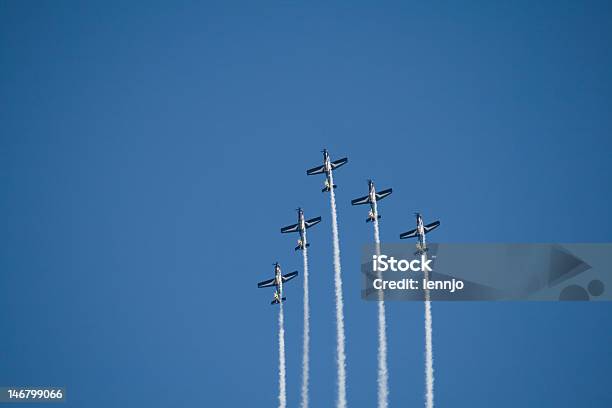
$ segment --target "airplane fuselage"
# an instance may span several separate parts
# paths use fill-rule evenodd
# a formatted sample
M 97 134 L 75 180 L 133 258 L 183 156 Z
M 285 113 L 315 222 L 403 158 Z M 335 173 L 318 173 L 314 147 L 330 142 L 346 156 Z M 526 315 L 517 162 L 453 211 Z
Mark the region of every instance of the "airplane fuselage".
M 331 176 L 332 170 L 331 161 L 329 155 L 327 151 L 324 151 L 324 169 L 326 176 L 326 184 L 331 187 Z
M 300 237 L 298 243 L 298 247 L 304 249 L 306 246 L 306 235 L 305 237 L 306 225 L 303 210 L 300 208 L 298 211 L 298 232 Z
M 417 223 L 417 232 L 419 244 L 422 250 L 423 248 L 424 250 L 426 243 L 425 232 L 423 220 L 421 215 L 417 213 L 416 217 Z
M 279 265 L 277 263 L 275 266 L 275 279 L 276 293 L 277 291 L 279 297 L 282 298 L 282 287 L 283 283 L 282 278 L 282 273 Z
M 324 154 L 324 168 L 326 173 L 331 173 L 332 168 L 331 165 L 331 161 L 329 155 L 329 154 L 325 149 Z
M 305 234 L 306 226 L 303 211 L 300 210 L 299 215 L 298 225 L 299 225 L 298 231 L 300 236 L 300 241 L 302 245 L 306 245 L 305 238 Z
M 377 216 L 376 194 L 376 192 L 374 184 L 371 180 L 369 183 L 369 198 L 372 217 L 374 220 Z

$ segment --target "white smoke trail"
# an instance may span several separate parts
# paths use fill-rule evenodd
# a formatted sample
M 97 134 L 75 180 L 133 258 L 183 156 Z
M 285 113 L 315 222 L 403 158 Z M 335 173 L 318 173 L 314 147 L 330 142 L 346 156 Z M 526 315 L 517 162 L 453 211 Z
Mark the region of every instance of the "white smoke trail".
M 304 230 L 303 267 L 304 280 L 303 284 L 304 288 L 303 299 L 303 347 L 302 370 L 301 408 L 307 408 L 309 404 L 309 397 L 308 393 L 309 385 L 309 345 L 310 341 L 309 334 L 310 319 L 309 308 L 309 282 L 308 259 L 308 251 L 306 245 L 306 233 Z
M 432 318 L 430 296 L 429 288 L 428 290 L 426 286 L 425 291 L 425 358 L 426 391 L 426 408 L 433 408 L 434 404 L 434 394 L 433 390 L 434 384 L 433 354 L 432 343 Z M 427 282 L 429 279 L 429 275 L 428 271 L 424 271 L 424 277 Z
M 378 393 L 378 408 L 386 408 L 388 405 L 388 393 L 389 395 L 388 382 L 387 353 L 386 324 L 386 320 L 385 305 L 381 291 L 379 295 L 378 308 Z M 373 214 L 374 218 L 373 222 L 374 226 L 374 236 L 376 255 L 380 256 L 381 251 L 380 246 L 379 225 L 378 220 L 377 204 L 375 200 L 373 204 L 374 209 Z
M 337 379 L 338 383 L 337 408 L 344 408 L 347 406 L 346 397 L 346 371 L 345 338 L 343 304 L 342 282 L 341 271 L 339 240 L 335 195 L 333 187 L 334 183 L 332 174 L 330 174 L 330 201 L 332 221 L 333 249 L 334 278 L 335 286 L 336 314 L 337 342 Z
M 279 326 L 279 392 L 279 408 L 286 408 L 286 377 L 285 354 L 285 350 L 284 315 L 282 297 L 279 306 L 279 318 L 278 322 Z

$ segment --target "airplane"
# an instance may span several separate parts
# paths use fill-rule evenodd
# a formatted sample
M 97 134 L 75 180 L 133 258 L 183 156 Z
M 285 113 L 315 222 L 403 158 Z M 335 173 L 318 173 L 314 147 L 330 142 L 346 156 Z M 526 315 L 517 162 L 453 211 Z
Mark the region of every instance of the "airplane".
M 333 170 L 347 163 L 348 159 L 347 157 L 331 162 L 328 151 L 325 149 L 322 150 L 323 156 L 323 165 L 316 167 L 307 170 L 307 175 L 312 175 L 325 173 L 326 175 L 325 187 L 322 190 L 322 192 L 327 192 L 331 190 L 331 188 L 335 188 L 338 186 L 334 185 L 332 187 L 331 176 L 332 170 Z
M 352 200 L 350 204 L 355 205 L 370 204 L 370 210 L 366 222 L 374 221 L 375 217 L 375 212 L 378 219 L 382 218 L 378 213 L 376 206 L 376 203 L 386 197 L 392 193 L 392 189 L 387 189 L 377 193 L 375 189 L 374 182 L 370 179 L 368 181 L 368 185 L 369 191 L 368 195 L 363 197 Z
M 413 237 L 418 237 L 418 242 L 417 247 L 420 252 L 427 252 L 425 234 L 431 231 L 436 228 L 440 225 L 440 221 L 436 221 L 431 223 L 427 225 L 424 225 L 422 216 L 419 212 L 415 213 L 416 218 L 417 228 L 400 234 L 400 239 L 412 238 Z
M 283 295 L 283 284 L 298 275 L 298 271 L 291 272 L 282 276 L 282 274 L 280 266 L 277 261 L 274 265 L 275 267 L 275 277 L 271 279 L 257 283 L 258 288 L 268 287 L 275 286 L 275 291 L 273 301 L 272 299 L 271 304 L 278 304 L 285 301 L 287 299 L 281 295 Z
M 299 232 L 300 237 L 298 240 L 298 244 L 295 248 L 295 250 L 302 249 L 302 251 L 305 247 L 309 247 L 310 244 L 306 242 L 306 238 L 305 233 L 306 229 L 318 224 L 321 220 L 320 216 L 309 220 L 305 220 L 303 210 L 300 208 L 297 209 L 298 215 L 298 223 L 281 228 L 281 233 Z

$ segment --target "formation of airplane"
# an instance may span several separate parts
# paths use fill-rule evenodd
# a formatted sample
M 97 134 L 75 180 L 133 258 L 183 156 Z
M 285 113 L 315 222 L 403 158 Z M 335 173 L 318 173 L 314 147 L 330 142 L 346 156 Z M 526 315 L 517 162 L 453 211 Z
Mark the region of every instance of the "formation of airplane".
M 392 193 L 391 188 L 376 192 L 375 186 L 373 180 L 368 180 L 368 195 L 350 201 L 352 205 L 357 205 L 370 204 L 370 209 L 366 222 L 374 221 L 375 218 L 382 218 L 377 212 L 376 203 Z M 323 149 L 323 165 L 307 170 L 307 175 L 326 174 L 325 186 L 321 192 L 328 192 L 337 186 L 332 184 L 332 171 L 348 162 L 348 158 L 343 158 L 335 161 L 331 161 L 328 150 Z M 258 288 L 275 286 L 275 290 L 274 297 L 271 304 L 279 304 L 287 299 L 283 295 L 283 284 L 298 275 L 297 271 L 283 275 L 280 266 L 277 261 L 275 264 L 274 278 L 264 281 L 258 283 Z M 306 240 L 305 230 L 321 222 L 321 217 L 317 217 L 307 220 L 305 219 L 303 210 L 298 207 L 298 223 L 280 228 L 282 233 L 286 233 L 299 232 L 298 244 L 295 250 L 307 248 L 309 244 Z M 400 239 L 416 237 L 418 239 L 417 248 L 420 253 L 427 251 L 425 235 L 436 228 L 440 225 L 440 221 L 436 221 L 426 225 L 424 225 L 423 219 L 421 213 L 415 213 L 416 219 L 416 228 L 400 234 Z
M 313 175 L 325 173 L 326 177 L 325 185 L 321 192 L 327 192 L 334 188 L 338 187 L 335 185 L 332 186 L 331 177 L 332 170 L 333 170 L 347 163 L 348 159 L 347 157 L 331 162 L 329 154 L 327 149 L 323 149 L 323 165 L 316 167 L 307 170 L 307 175 Z
M 369 191 L 368 195 L 352 200 L 350 204 L 355 205 L 370 204 L 370 210 L 366 222 L 374 221 L 376 215 L 379 220 L 382 217 L 378 214 L 374 214 L 378 212 L 375 208 L 376 202 L 386 197 L 392 193 L 392 189 L 390 188 L 377 193 L 375 189 L 374 182 L 370 179 L 368 182 L 368 187 Z
M 418 249 L 423 252 L 427 251 L 425 235 L 436 228 L 440 225 L 440 221 L 435 221 L 429 224 L 424 225 L 423 219 L 421 213 L 415 213 L 416 219 L 416 228 L 414 229 L 400 234 L 400 239 L 404 239 L 408 238 L 417 237 L 418 239 Z
M 283 283 L 284 283 L 292 279 L 298 275 L 298 272 L 296 271 L 283 275 L 280 266 L 277 261 L 275 264 L 274 278 L 257 283 L 258 288 L 261 288 L 275 286 L 275 290 L 274 297 L 271 304 L 278 304 L 285 301 L 286 299 L 283 295 Z
M 306 242 L 305 234 L 305 230 L 317 224 L 321 221 L 321 217 L 316 217 L 305 221 L 303 210 L 300 208 L 297 209 L 298 215 L 298 223 L 281 228 L 281 233 L 287 233 L 298 232 L 300 236 L 298 240 L 298 244 L 295 248 L 296 252 L 299 249 L 303 249 L 310 246 L 310 244 Z

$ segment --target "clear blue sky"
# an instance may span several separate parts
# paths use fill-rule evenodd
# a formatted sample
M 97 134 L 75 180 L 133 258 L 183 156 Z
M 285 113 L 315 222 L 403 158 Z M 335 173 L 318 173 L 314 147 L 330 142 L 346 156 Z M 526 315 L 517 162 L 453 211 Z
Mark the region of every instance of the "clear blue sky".
M 347 155 L 350 162 L 336 173 L 345 293 L 349 405 L 374 406 L 376 398 L 376 305 L 360 300 L 359 248 L 372 239 L 371 225 L 365 225 L 366 208 L 351 208 L 350 199 L 366 194 L 366 178 L 373 177 L 379 188 L 394 187 L 394 194 L 380 204 L 382 240 L 391 242 L 412 225 L 415 209 L 443 223 L 430 239 L 448 242 L 612 242 L 612 158 L 612 8 L 609 2 L 439 2 L 432 6 L 408 2 L 367 3 L 221 2 L 0 2 L 0 318 L 0 385 L 66 385 L 70 407 L 275 406 L 277 393 L 276 309 L 269 306 L 272 290 L 258 290 L 255 282 L 270 277 L 277 259 L 286 270 L 302 269 L 294 238 L 279 234 L 280 227 L 294 222 L 296 206 L 304 206 L 307 216 L 323 216 L 323 222 L 311 230 L 312 406 L 332 406 L 335 396 L 333 283 L 328 197 L 320 192 L 323 177 L 307 177 L 304 170 L 321 162 L 320 149 L 326 146 L 336 158 Z M 440 407 L 612 406 L 611 304 L 437 303 L 433 305 L 436 403 Z M 423 306 L 419 303 L 395 303 L 388 306 L 388 323 L 391 406 L 420 406 L 423 402 Z M 299 404 L 302 315 L 300 278 L 286 287 L 288 395 L 290 407 Z

